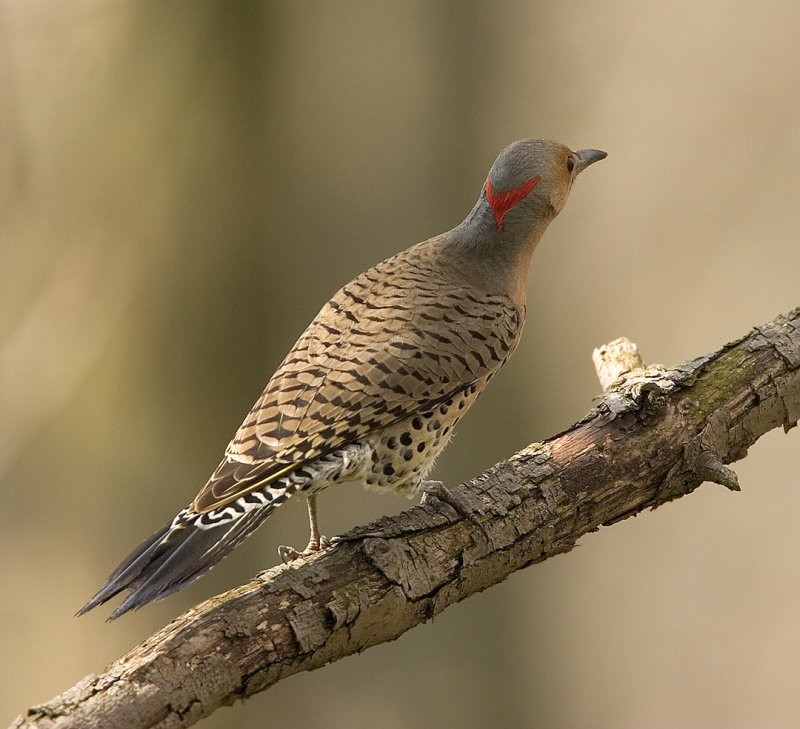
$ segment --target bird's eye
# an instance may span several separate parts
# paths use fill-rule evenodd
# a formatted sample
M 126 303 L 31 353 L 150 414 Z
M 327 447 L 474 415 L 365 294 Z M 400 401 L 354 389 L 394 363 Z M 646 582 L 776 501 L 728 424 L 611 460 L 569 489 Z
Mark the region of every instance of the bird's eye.
M 566 166 L 569 173 L 573 171 L 575 166 L 575 162 L 574 158 L 571 156 L 566 158 Z

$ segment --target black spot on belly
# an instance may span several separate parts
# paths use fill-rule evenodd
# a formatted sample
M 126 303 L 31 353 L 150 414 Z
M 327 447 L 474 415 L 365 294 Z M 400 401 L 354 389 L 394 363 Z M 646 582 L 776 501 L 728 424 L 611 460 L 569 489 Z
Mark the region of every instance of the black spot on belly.
M 406 461 L 411 461 L 413 457 L 413 453 L 411 449 L 406 449 L 403 453 L 403 459 Z
M 405 446 L 409 446 L 412 442 L 412 438 L 410 434 L 411 433 L 405 432 L 400 436 L 400 442 Z
M 414 417 L 412 420 L 412 427 L 417 430 L 421 430 L 423 427 L 423 420 L 419 417 Z
M 383 468 L 383 474 L 389 476 L 394 475 L 395 471 L 394 467 L 390 464 L 385 464 Z

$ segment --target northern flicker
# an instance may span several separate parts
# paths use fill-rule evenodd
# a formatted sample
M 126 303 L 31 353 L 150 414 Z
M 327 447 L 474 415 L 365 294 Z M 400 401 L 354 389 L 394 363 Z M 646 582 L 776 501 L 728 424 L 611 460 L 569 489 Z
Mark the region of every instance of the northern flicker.
M 96 595 L 78 613 L 82 614 L 128 588 L 129 593 L 110 619 L 172 593 L 206 572 L 259 526 L 280 505 L 296 493 L 308 497 L 311 536 L 306 553 L 326 545 L 317 528 L 315 493 L 340 482 L 359 481 L 368 487 L 411 495 L 427 490 L 443 498 L 450 493 L 438 482 L 425 481 L 436 457 L 449 440 L 456 424 L 517 346 L 526 312 L 526 282 L 531 256 L 546 228 L 565 205 L 574 179 L 587 166 L 606 157 L 606 152 L 591 149 L 574 151 L 552 140 L 525 139 L 507 146 L 493 163 L 477 202 L 464 221 L 451 230 L 413 246 L 375 265 L 344 286 L 327 302 L 280 365 L 227 448 L 222 461 L 192 503 L 138 547 L 119 565 Z M 287 560 L 299 554 L 286 548 L 281 555 Z

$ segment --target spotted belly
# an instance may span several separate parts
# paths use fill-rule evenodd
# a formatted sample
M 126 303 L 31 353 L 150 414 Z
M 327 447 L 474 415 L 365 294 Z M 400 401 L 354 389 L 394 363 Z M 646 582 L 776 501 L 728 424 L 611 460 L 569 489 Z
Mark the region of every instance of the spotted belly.
M 414 496 L 434 465 L 436 458 L 452 437 L 453 429 L 480 393 L 482 383 L 474 383 L 429 411 L 422 412 L 393 425 L 368 439 L 371 453 L 362 478 L 366 488 L 382 491 L 394 491 L 410 497 Z

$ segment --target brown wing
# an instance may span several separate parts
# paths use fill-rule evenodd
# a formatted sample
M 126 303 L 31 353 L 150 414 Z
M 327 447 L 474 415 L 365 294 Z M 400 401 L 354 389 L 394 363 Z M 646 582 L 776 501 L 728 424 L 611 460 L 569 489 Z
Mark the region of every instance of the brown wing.
M 199 513 L 214 510 L 253 490 L 258 489 L 307 462 L 446 400 L 455 392 L 500 367 L 517 343 L 522 316 L 505 296 L 477 296 L 463 285 L 447 281 L 446 274 L 425 263 L 425 244 L 418 245 L 375 266 L 342 288 L 323 308 L 286 357 L 227 448 L 225 457 L 192 505 Z

